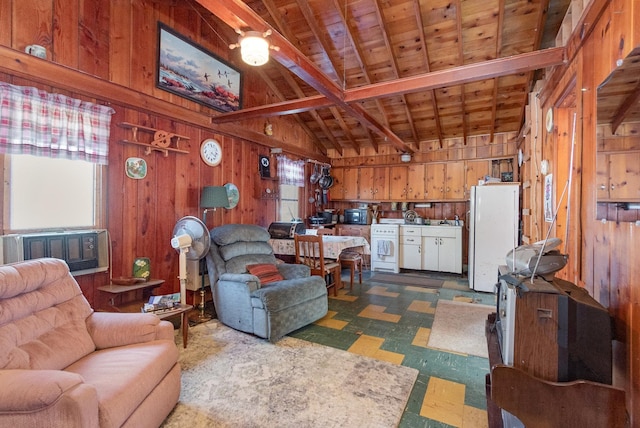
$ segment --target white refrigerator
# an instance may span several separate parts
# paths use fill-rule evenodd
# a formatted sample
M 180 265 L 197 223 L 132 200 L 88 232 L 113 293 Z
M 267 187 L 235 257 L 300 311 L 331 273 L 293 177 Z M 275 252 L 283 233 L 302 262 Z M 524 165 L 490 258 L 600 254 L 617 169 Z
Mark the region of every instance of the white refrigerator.
M 469 219 L 467 223 L 469 228 L 468 274 L 470 288 L 476 291 L 489 292 L 495 293 L 495 285 L 498 281 L 498 267 L 505 264 L 508 252 L 518 246 L 519 212 L 519 186 L 515 184 L 494 184 L 496 185 L 471 186 Z

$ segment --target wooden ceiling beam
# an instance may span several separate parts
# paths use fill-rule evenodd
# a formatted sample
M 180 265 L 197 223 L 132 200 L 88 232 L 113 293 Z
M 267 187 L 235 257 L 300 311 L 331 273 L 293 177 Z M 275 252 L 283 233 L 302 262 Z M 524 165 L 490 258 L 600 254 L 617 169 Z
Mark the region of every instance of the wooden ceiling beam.
M 493 83 L 491 118 L 491 128 L 489 138 L 490 143 L 494 141 L 495 130 L 496 126 L 497 109 L 499 82 L 499 78 L 495 78 L 492 83 Z M 496 58 L 499 58 L 502 51 L 502 43 L 504 19 L 505 7 L 505 0 L 499 0 L 499 6 L 496 41 Z
M 390 41 L 389 35 L 382 14 L 382 5 L 380 4 L 380 0 L 375 0 L 376 17 L 383 36 L 383 39 L 391 61 L 392 69 L 396 78 L 400 78 L 400 74 L 396 56 L 393 51 L 393 47 Z M 405 94 L 402 94 L 401 97 L 408 123 L 411 129 L 413 137 L 417 147 L 419 148 L 419 140 L 413 117 L 409 108 Z M 381 110 L 387 124 L 389 123 L 386 112 Z
M 431 69 L 429 54 L 426 42 L 426 36 L 424 32 L 424 22 L 422 18 L 422 13 L 419 0 L 414 0 L 414 7 L 415 15 L 418 27 L 420 30 L 420 39 L 421 49 L 424 54 L 423 55 L 426 73 L 430 73 Z M 432 109 L 434 113 L 434 119 L 436 127 L 436 134 L 438 138 L 440 147 L 442 148 L 444 139 L 438 106 L 436 91 L 433 88 L 427 91 L 430 93 L 431 99 Z
M 428 73 L 386 82 L 382 82 L 351 89 L 345 91 L 346 98 L 353 103 L 370 99 L 396 95 L 402 93 L 408 93 L 435 89 L 523 72 L 563 64 L 565 48 L 559 47 L 496 59 Z M 329 107 L 335 103 L 321 96 L 312 96 L 296 100 L 286 101 L 275 104 L 244 109 L 239 111 L 220 114 L 211 119 L 213 123 L 221 123 L 252 119 L 258 117 L 266 117 L 298 113 L 315 109 Z
M 264 32 L 271 29 L 272 33 L 269 37 L 270 43 L 279 49 L 271 51 L 271 57 L 277 61 L 319 92 L 333 103 L 342 108 L 357 119 L 365 122 L 369 126 L 388 140 L 397 148 L 408 153 L 414 153 L 413 149 L 403 141 L 388 128 L 380 123 L 361 108 L 354 107 L 345 102 L 343 98 L 343 93 L 340 87 L 317 67 L 312 61 L 301 53 L 297 48 L 242 1 L 238 0 L 197 0 L 197 2 L 228 25 L 235 29 L 259 31 Z
M 637 108 L 638 103 L 640 100 L 640 84 L 638 84 L 628 95 L 621 104 L 619 108 L 614 115 L 612 121 L 612 134 L 616 133 L 617 129 L 624 121 L 627 115 L 635 108 Z
M 524 72 L 562 64 L 565 62 L 565 47 L 556 47 L 512 56 L 465 65 L 414 76 L 402 78 L 396 80 L 377 83 L 357 88 L 345 90 L 345 102 L 354 102 L 401 94 L 440 88 Z

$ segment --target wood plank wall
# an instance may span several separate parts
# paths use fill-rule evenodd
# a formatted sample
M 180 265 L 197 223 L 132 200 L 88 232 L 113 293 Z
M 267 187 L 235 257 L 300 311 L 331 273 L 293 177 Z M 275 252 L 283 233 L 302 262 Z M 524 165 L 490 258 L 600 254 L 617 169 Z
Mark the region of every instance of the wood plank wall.
M 566 246 L 570 253 L 570 264 L 560 275 L 584 287 L 610 310 L 615 320 L 617 341 L 616 382 L 626 388 L 631 427 L 640 425 L 640 285 L 635 283 L 640 276 L 637 250 L 640 246 L 640 236 L 634 223 L 596 222 L 595 162 L 596 140 L 596 88 L 624 56 L 640 42 L 639 7 L 636 0 L 592 0 L 583 31 L 568 42 L 569 64 L 553 73 L 543 88 L 542 113 L 552 106 L 560 109 L 560 124 L 552 138 L 544 138 L 543 156 L 551 160 L 557 184 L 567 180 L 571 116 L 575 111 L 579 119 L 570 216 L 561 213 L 553 233 L 564 238 L 566 225 L 570 228 Z M 184 215 L 200 216 L 198 191 L 205 185 L 237 184 L 241 194 L 241 203 L 234 210 L 221 210 L 208 217 L 208 226 L 234 222 L 251 222 L 267 226 L 275 217 L 276 203 L 251 197 L 257 176 L 257 155 L 269 153 L 268 146 L 218 134 L 206 127 L 189 125 L 178 116 L 168 118 L 143 109 L 133 109 L 115 103 L 108 183 L 108 219 L 102 224 L 110 229 L 113 246 L 113 276 L 129 274 L 134 257 L 151 257 L 153 275 L 168 280 L 161 292 L 177 291 L 178 256 L 168 245 L 175 222 Z M 0 0 L 0 45 L 20 51 L 34 42 L 48 48 L 50 61 L 91 74 L 182 107 L 208 114 L 203 107 L 155 88 L 154 79 L 157 20 L 162 21 L 223 57 L 229 58 L 230 53 L 216 35 L 217 29 L 204 24 L 189 2 L 138 0 L 129 1 L 73 0 L 58 2 L 51 0 Z M 159 153 L 148 156 L 149 176 L 144 180 L 130 180 L 124 177 L 124 161 L 131 156 L 143 157 L 141 150 L 118 142 L 128 132 L 116 125 L 123 120 L 167 129 L 189 137 L 189 155 L 173 154 L 164 159 Z M 276 141 L 290 147 L 312 147 L 311 139 L 287 118 L 273 121 Z M 221 166 L 209 169 L 199 160 L 198 144 L 207 137 L 216 137 L 223 143 L 224 157 Z M 263 104 L 266 92 L 268 101 L 276 101 L 254 73 L 245 74 L 245 106 Z M 90 300 L 94 298 L 94 287 L 104 282 L 103 276 L 80 281 Z M 37 70 L 30 80 L 2 74 L 0 78 L 11 83 L 39 85 Z M 249 123 L 237 128 L 239 136 L 249 128 L 260 134 L 262 123 Z M 532 216 L 542 216 L 541 200 Z M 95 101 L 101 101 L 101 94 L 95 94 Z
M 557 223 L 553 227 L 551 235 L 565 239 L 569 227 L 565 248 L 569 256 L 569 265 L 557 275 L 588 289 L 591 295 L 609 309 L 615 323 L 614 362 L 614 384 L 625 389 L 630 426 L 640 426 L 640 286 L 637 282 L 640 272 L 637 253 L 640 246 L 640 234 L 635 222 L 603 221 L 596 219 L 596 154 L 598 142 L 596 123 L 597 88 L 616 67 L 616 63 L 640 44 L 637 21 L 640 16 L 640 6 L 636 0 L 594 0 L 583 20 L 584 31 L 576 31 L 568 44 L 569 64 L 549 75 L 540 94 L 542 106 L 538 116 L 543 118 L 549 108 L 554 108 L 555 124 L 552 132 L 543 134 L 542 158 L 550 159 L 554 176 L 556 197 L 558 199 L 569 176 L 573 114 L 577 116 L 570 203 L 566 199 L 560 206 Z M 540 221 L 546 233 L 550 224 Z M 536 177 L 532 175 L 525 178 L 535 181 Z
M 277 201 L 253 198 L 258 180 L 258 155 L 269 155 L 269 146 L 233 137 L 182 121 L 179 112 L 169 117 L 115 103 L 110 103 L 116 112 L 112 118 L 110 160 L 106 173 L 107 213 L 99 226 L 109 228 L 113 250 L 113 277 L 131 275 L 133 260 L 137 257 L 151 258 L 152 276 L 167 280 L 159 291 L 165 293 L 178 291 L 178 256 L 169 244 L 176 221 L 187 214 L 202 218 L 199 206 L 201 189 L 205 186 L 232 183 L 238 187 L 241 197 L 237 208 L 221 209 L 207 216 L 207 227 L 228 223 L 253 223 L 267 227 L 276 217 Z M 55 2 L 51 0 L 25 0 L 18 2 L 2 0 L 0 4 L 0 45 L 22 52 L 28 44 L 40 44 L 48 49 L 48 60 L 157 98 L 173 105 L 202 113 L 205 118 L 216 113 L 196 103 L 155 88 L 157 22 L 161 21 L 229 61 L 235 61 L 219 34 L 233 30 L 210 27 L 201 20 L 207 13 L 190 6 L 196 2 L 182 2 L 74 0 Z M 143 148 L 120 143 L 122 139 L 131 139 L 131 131 L 119 126 L 122 121 L 161 129 L 190 137 L 183 146 L 190 154 L 171 153 L 165 158 L 159 151 L 145 156 Z M 301 158 L 300 153 L 314 153 L 308 136 L 289 118 L 274 118 L 274 136 L 267 141 L 273 147 L 289 147 L 299 154 L 283 152 L 293 159 Z M 249 68 L 244 68 L 244 105 L 249 106 L 278 101 L 269 89 L 264 87 L 257 73 Z M 98 92 L 92 98 L 40 83 L 38 68 L 34 67 L 32 79 L 0 73 L 0 80 L 17 85 L 34 86 L 52 92 L 58 92 L 100 103 L 106 103 Z M 199 151 L 200 142 L 207 138 L 218 138 L 223 148 L 223 161 L 218 167 L 209 167 L 200 160 Z M 77 278 L 90 302 L 99 306 L 103 304 L 100 294 L 94 289 L 108 281 L 108 275 L 89 275 Z M 124 166 L 128 157 L 142 157 L 148 162 L 148 175 L 143 181 L 126 178 Z M 251 133 L 262 135 L 263 122 L 242 123 L 239 135 Z M 68 82 L 69 76 L 60 76 L 62 81 Z

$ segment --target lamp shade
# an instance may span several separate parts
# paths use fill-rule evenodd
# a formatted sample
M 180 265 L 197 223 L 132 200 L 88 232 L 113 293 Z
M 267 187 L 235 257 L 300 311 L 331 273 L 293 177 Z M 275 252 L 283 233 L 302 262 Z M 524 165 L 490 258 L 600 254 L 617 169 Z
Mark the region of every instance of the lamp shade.
M 229 208 L 229 200 L 227 190 L 224 186 L 205 186 L 202 190 L 200 206 L 202 208 L 216 208 L 220 207 Z
M 264 65 L 269 60 L 269 42 L 263 37 L 262 33 L 255 31 L 248 31 L 240 38 L 239 42 L 241 49 L 241 56 L 243 61 L 249 65 L 256 66 Z

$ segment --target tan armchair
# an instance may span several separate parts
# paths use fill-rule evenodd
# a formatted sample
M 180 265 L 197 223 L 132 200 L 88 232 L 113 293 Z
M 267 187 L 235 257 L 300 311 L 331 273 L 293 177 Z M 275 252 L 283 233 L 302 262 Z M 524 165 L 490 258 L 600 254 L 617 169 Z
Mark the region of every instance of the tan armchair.
M 56 259 L 39 259 L 0 267 L 0 386 L 0 426 L 13 427 L 158 427 L 177 403 L 180 392 L 180 369 L 173 325 L 152 314 L 96 313 L 91 308 L 64 261 Z

